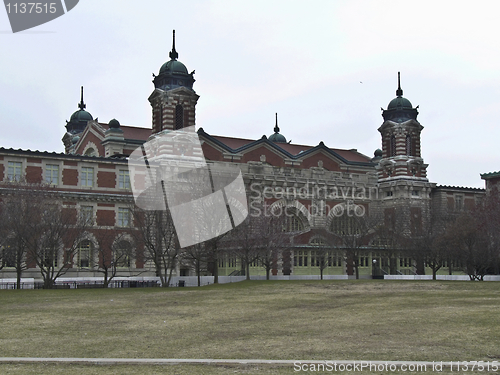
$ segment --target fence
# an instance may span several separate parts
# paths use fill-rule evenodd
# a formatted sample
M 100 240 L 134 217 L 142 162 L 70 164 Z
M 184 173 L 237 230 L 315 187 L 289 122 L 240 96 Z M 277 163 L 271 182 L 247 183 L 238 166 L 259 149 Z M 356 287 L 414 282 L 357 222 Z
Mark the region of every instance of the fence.
M 75 277 L 71 278 L 58 278 L 53 289 L 83 289 L 104 288 L 103 277 Z M 107 288 L 135 288 L 160 287 L 160 279 L 157 277 L 118 277 L 112 279 Z M 193 287 L 198 286 L 198 278 L 195 276 L 176 276 L 171 278 L 170 287 Z M 384 280 L 432 280 L 432 275 L 384 275 Z M 287 276 L 282 275 L 278 276 L 270 276 L 270 280 L 320 280 L 320 276 L 316 275 L 291 275 Z M 39 289 L 43 288 L 43 281 L 32 278 L 21 278 L 21 289 Z M 221 284 L 245 281 L 246 276 L 219 276 L 217 281 Z M 437 275 L 437 280 L 464 281 L 470 280 L 467 275 Z M 16 289 L 17 281 L 11 278 L 9 279 L 0 279 L 0 289 Z M 352 276 L 342 275 L 324 275 L 323 280 L 343 280 L 352 279 Z M 210 285 L 214 283 L 214 276 L 200 276 L 200 286 Z M 500 281 L 500 275 L 485 275 L 484 281 Z M 250 280 L 265 280 L 266 276 L 250 276 Z

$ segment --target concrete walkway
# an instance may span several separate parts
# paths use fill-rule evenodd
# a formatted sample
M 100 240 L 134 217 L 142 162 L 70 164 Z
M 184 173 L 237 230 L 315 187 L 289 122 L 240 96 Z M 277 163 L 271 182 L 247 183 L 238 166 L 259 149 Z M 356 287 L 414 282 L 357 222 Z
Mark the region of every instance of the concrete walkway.
M 497 371 L 500 367 L 500 361 L 479 362 L 455 361 L 451 362 L 407 361 L 377 361 L 345 360 L 276 360 L 254 359 L 165 359 L 143 358 L 40 358 L 18 357 L 0 357 L 0 364 L 5 363 L 71 363 L 104 365 L 142 364 L 165 365 L 194 364 L 217 365 L 264 365 L 287 366 L 306 366 L 314 364 L 320 364 L 343 367 L 361 366 L 364 370 L 383 368 L 387 369 L 395 366 L 399 368 L 405 367 L 407 369 L 418 366 L 422 368 L 426 367 L 428 371 L 441 368 L 444 369 L 452 367 L 458 371 L 458 367 L 463 368 L 468 365 L 471 371 L 473 365 L 477 371 L 477 367 L 480 363 L 486 369 L 487 365 L 490 370 Z M 496 369 L 492 368 L 496 365 Z

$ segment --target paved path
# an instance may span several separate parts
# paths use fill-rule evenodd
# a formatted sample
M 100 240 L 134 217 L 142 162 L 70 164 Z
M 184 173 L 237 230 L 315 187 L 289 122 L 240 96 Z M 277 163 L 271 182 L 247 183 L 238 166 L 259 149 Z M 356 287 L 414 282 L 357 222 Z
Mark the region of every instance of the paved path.
M 443 369 L 449 368 L 451 364 L 455 369 L 458 365 L 463 366 L 477 366 L 479 362 L 448 362 L 410 361 L 388 361 L 334 360 L 276 360 L 254 359 L 165 359 L 143 358 L 41 358 L 19 357 L 0 357 L 0 363 L 74 363 L 104 365 L 133 364 L 147 364 L 162 365 L 185 364 L 227 365 L 267 365 L 290 366 L 317 364 L 326 364 L 342 366 L 365 366 L 364 369 L 368 369 L 368 366 L 397 366 L 399 369 L 402 366 L 421 366 L 420 368 L 427 366 L 428 371 L 436 367 L 433 366 L 442 366 Z M 488 363 L 491 366 L 496 364 L 500 369 L 500 362 L 493 361 Z M 481 362 L 485 369 L 488 362 Z

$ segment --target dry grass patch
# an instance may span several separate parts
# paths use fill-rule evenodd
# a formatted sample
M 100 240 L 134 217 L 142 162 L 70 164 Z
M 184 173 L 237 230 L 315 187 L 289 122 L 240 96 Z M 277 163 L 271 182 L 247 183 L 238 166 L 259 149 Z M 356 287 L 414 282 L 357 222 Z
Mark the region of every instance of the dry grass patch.
M 446 361 L 453 360 L 500 360 L 500 295 L 498 283 L 489 282 L 409 282 L 376 280 L 354 281 L 339 281 L 275 282 L 255 281 L 198 288 L 77 290 L 0 291 L 0 349 L 4 357 L 214 358 L 394 360 Z

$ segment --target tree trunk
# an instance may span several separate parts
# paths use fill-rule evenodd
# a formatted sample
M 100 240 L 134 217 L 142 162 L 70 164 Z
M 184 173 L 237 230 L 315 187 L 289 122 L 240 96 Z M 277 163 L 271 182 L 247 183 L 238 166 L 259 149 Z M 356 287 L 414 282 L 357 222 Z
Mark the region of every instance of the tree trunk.
M 245 266 L 246 270 L 246 280 L 250 280 L 250 263 L 248 262 L 247 261 Z
M 214 284 L 218 284 L 218 261 L 219 260 L 215 259 L 214 264 L 213 275 L 214 273 Z
M 196 267 L 197 283 L 199 288 L 201 285 L 201 281 L 200 272 L 201 274 L 200 267 L 200 262 L 198 258 L 196 261 Z
M 109 283 L 108 276 L 108 270 L 106 267 L 104 270 L 104 277 L 103 288 L 108 288 Z
M 19 269 L 16 270 L 17 276 L 16 287 L 17 289 L 21 289 L 21 279 L 22 271 Z
M 266 267 L 266 280 L 270 280 L 270 268 L 268 267 Z

